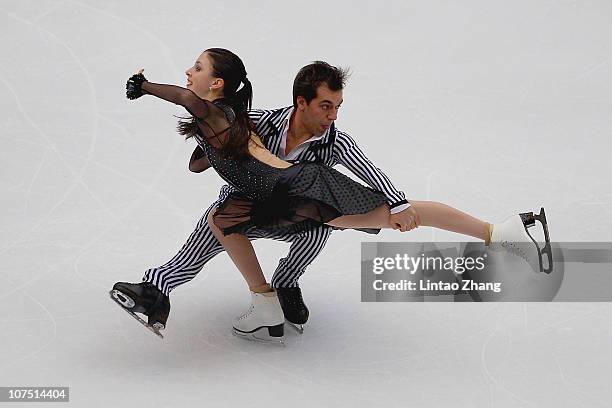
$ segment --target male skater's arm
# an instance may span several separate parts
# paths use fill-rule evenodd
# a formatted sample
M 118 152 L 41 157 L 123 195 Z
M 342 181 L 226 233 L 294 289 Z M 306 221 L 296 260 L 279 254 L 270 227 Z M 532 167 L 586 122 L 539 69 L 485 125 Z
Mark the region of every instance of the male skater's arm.
M 390 218 L 391 223 L 395 225 L 402 231 L 406 231 L 410 229 L 411 222 L 416 218 L 416 227 L 419 223 L 416 213 L 407 200 L 404 193 L 396 188 L 387 175 L 368 158 L 349 134 L 338 130 L 334 147 L 334 155 L 338 163 L 341 164 L 366 183 L 371 187 L 385 194 L 389 203 L 391 215 Z

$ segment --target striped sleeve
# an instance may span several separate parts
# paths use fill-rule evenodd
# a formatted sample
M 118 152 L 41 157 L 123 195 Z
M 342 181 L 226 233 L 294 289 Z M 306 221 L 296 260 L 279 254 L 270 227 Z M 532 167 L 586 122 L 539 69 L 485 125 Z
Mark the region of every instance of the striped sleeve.
M 351 136 L 345 132 L 337 131 L 336 140 L 334 144 L 334 160 L 345 167 L 371 187 L 385 194 L 391 209 L 396 207 L 409 205 L 404 193 L 396 188 L 385 173 L 373 164 L 371 160 L 365 155 Z
M 255 131 L 265 144 L 267 144 L 268 135 L 270 131 L 270 127 L 269 120 L 267 120 L 272 112 L 273 111 L 267 110 L 257 109 L 253 109 L 248 112 L 248 114 L 255 127 Z
M 248 112 L 248 114 L 255 127 L 257 127 L 262 117 L 266 112 L 265 110 L 259 109 L 253 109 Z

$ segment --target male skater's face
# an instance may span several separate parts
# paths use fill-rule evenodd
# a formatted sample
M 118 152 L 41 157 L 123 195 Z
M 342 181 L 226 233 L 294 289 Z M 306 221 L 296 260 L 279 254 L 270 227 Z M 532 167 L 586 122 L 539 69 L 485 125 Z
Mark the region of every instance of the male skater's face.
M 325 82 L 317 88 L 317 95 L 308 105 L 303 97 L 297 97 L 298 108 L 303 112 L 304 126 L 314 135 L 321 135 L 330 127 L 332 122 L 337 119 L 339 109 L 343 101 L 343 94 L 342 90 L 336 91 L 331 91 Z

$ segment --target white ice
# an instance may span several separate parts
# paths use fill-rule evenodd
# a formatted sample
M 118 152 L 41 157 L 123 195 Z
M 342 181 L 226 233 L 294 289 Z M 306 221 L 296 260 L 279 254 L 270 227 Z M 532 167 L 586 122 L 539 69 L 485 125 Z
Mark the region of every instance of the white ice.
M 147 268 L 163 264 L 178 250 L 209 203 L 216 198 L 222 180 L 214 173 L 190 174 L 186 166 L 194 142 L 184 142 L 174 129 L 179 108 L 149 97 L 133 102 L 124 99 L 125 80 L 141 66 L 151 81 L 184 84 L 184 71 L 205 47 L 227 47 L 243 57 L 255 91 L 254 106 L 272 108 L 290 105 L 292 80 L 299 68 L 317 58 L 353 69 L 337 126 L 350 132 L 373 160 L 413 199 L 441 201 L 492 222 L 514 213 L 546 207 L 552 238 L 558 241 L 610 241 L 612 222 L 611 148 L 612 121 L 612 3 L 602 0 L 373 2 L 323 1 L 130 1 L 0 1 L 0 128 L 2 137 L 0 183 L 0 386 L 70 386 L 70 407 L 185 407 L 198 406 L 307 407 L 607 407 L 612 399 L 611 305 L 604 303 L 360 303 L 360 241 L 453 241 L 462 236 L 424 228 L 403 235 L 392 231 L 374 237 L 354 232 L 334 233 L 325 250 L 300 281 L 312 316 L 302 337 L 288 330 L 285 349 L 241 341 L 230 334 L 231 319 L 245 310 L 249 300 L 247 288 L 226 255 L 218 256 L 192 281 L 171 293 L 172 310 L 163 342 L 112 304 L 106 293 L 117 280 L 139 281 Z M 255 246 L 269 277 L 288 245 L 261 240 Z

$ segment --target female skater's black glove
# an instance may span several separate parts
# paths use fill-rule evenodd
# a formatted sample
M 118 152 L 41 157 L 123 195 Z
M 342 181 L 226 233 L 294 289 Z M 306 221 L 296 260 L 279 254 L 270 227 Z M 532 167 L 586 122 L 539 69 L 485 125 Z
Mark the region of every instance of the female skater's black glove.
M 144 94 L 141 88 L 142 84 L 146 79 L 143 74 L 133 74 L 128 80 L 126 84 L 126 95 L 128 99 L 132 100 L 136 99 L 140 97 Z

